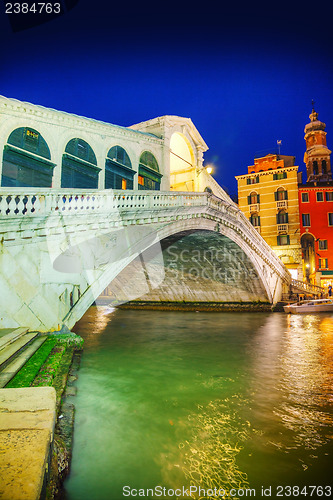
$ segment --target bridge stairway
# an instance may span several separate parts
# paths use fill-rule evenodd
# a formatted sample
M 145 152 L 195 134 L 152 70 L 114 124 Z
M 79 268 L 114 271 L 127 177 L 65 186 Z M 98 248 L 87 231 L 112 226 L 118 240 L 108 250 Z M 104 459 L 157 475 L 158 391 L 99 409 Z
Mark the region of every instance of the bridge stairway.
M 0 388 L 5 387 L 8 383 L 24 365 L 27 361 L 39 348 L 43 344 L 48 337 L 45 335 L 41 336 L 36 332 L 29 332 L 27 328 L 23 327 L 21 328 L 0 330 Z

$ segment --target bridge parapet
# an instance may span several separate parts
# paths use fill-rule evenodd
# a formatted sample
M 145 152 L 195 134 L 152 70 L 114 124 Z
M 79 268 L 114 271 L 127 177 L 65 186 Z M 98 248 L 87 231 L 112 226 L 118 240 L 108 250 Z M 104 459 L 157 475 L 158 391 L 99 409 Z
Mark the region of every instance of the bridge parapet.
M 108 213 L 112 211 L 126 211 L 132 209 L 165 209 L 177 207 L 195 207 L 207 205 L 208 193 L 187 193 L 140 191 L 133 191 L 129 192 L 104 190 L 73 190 L 67 189 L 46 191 L 41 188 L 13 188 L 0 191 L 0 217 L 42 217 L 58 213 L 69 215 L 76 213 Z

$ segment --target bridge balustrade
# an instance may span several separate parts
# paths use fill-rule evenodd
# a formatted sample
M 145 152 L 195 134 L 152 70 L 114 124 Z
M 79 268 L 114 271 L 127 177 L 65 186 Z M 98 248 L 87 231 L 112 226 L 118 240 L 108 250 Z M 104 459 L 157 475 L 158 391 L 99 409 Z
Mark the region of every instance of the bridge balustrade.
M 22 188 L 0 190 L 0 217 L 32 217 L 49 215 L 56 212 L 65 214 L 78 213 L 106 213 L 131 209 L 165 209 L 177 207 L 207 206 L 207 193 L 181 193 L 173 194 L 167 193 L 137 192 L 126 193 L 122 191 L 93 191 L 71 190 L 51 191 L 46 193 L 44 189 L 36 189 L 28 188 L 23 191 Z M 218 205 L 219 209 L 225 202 L 221 201 Z

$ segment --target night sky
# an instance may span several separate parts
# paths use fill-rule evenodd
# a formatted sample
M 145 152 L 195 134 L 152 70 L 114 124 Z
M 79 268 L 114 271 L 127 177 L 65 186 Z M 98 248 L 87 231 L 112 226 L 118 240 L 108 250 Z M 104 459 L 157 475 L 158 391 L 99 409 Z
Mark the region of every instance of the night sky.
M 265 2 L 262 7 L 249 4 L 222 7 L 223 3 L 138 3 L 79 0 L 77 5 L 60 17 L 28 29 L 13 31 L 3 9 L 0 14 L 0 40 L 1 52 L 0 91 L 1 95 L 124 126 L 167 114 L 190 117 L 209 147 L 205 155 L 205 164 L 214 163 L 214 178 L 233 195 L 237 188 L 234 176 L 247 172 L 247 166 L 253 164 L 254 156 L 276 150 L 276 140 L 282 140 L 281 154 L 296 156 L 296 163 L 304 170 L 303 156 L 305 148 L 304 127 L 309 120 L 312 98 L 320 119 L 327 124 L 328 146 L 333 147 L 333 23 L 329 15 L 328 1 L 291 11 L 290 4 Z

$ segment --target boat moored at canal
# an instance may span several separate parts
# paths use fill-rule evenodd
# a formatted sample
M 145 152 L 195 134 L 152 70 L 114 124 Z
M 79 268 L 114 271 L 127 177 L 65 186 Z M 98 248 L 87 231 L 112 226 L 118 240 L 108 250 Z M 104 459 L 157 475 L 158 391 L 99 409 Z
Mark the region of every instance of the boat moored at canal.
M 333 312 L 333 299 L 327 298 L 329 299 L 308 300 L 284 306 L 284 311 L 287 313 L 295 313 L 293 314 L 304 313 L 331 312 Z

